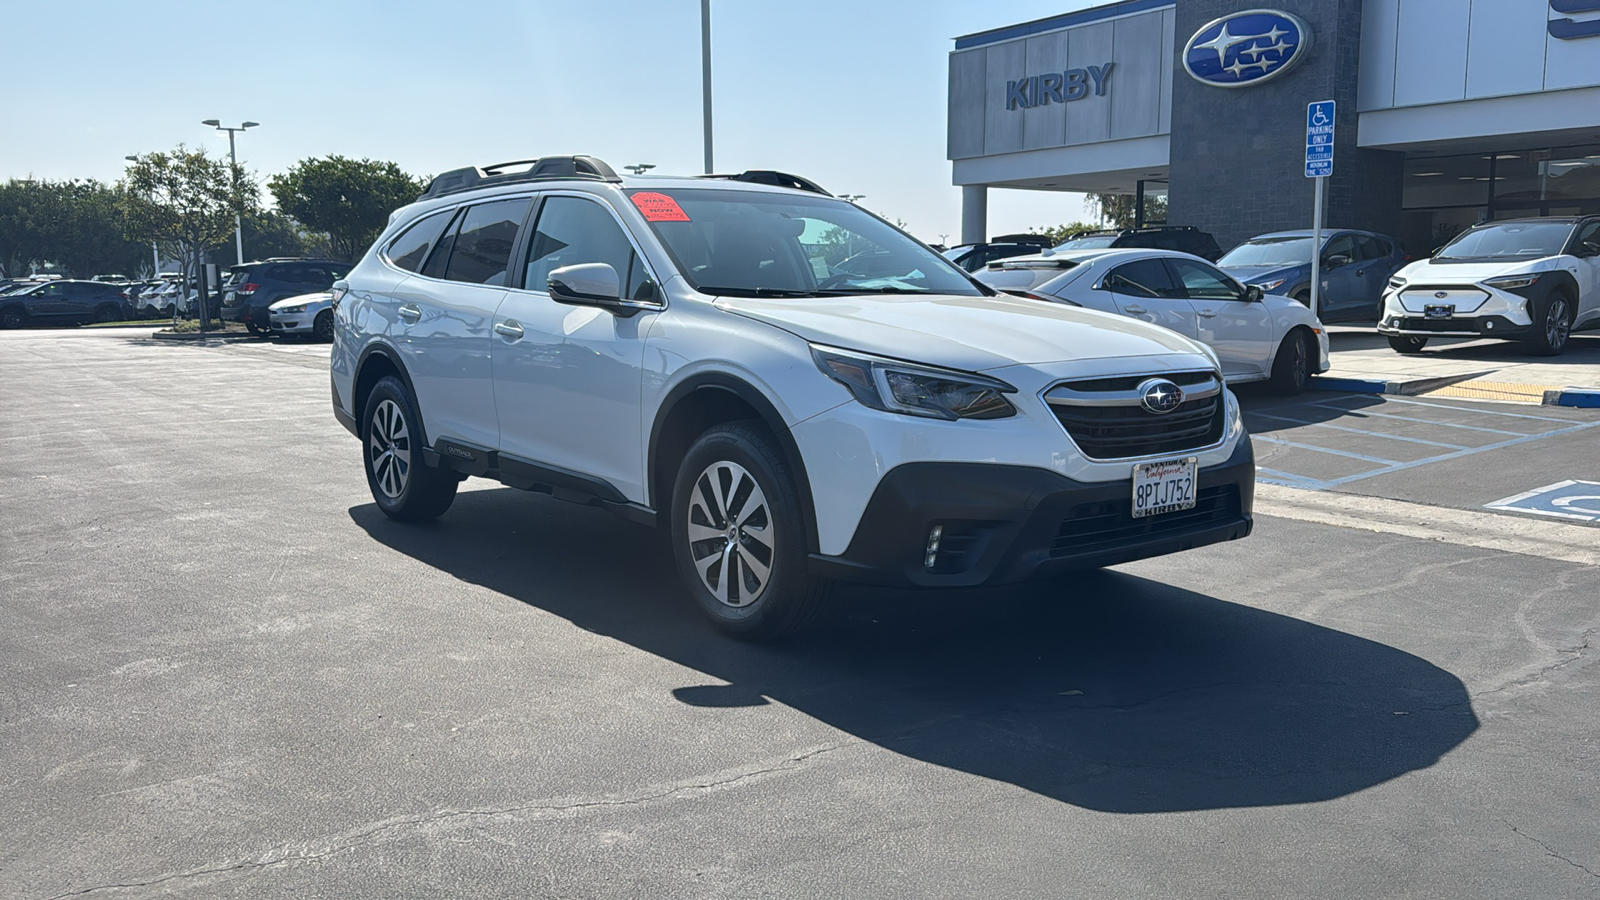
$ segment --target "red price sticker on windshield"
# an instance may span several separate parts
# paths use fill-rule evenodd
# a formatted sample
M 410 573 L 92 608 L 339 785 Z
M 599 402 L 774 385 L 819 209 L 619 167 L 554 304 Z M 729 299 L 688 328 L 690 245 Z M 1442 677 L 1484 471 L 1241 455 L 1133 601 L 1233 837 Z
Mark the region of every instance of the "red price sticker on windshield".
M 631 195 L 630 199 L 648 222 L 689 222 L 690 218 L 672 197 L 658 192 L 639 192 Z

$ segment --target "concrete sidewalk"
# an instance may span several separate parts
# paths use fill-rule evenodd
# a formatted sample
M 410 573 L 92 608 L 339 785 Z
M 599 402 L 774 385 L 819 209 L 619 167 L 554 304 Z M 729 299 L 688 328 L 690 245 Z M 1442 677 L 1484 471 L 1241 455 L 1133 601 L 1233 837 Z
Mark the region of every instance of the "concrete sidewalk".
M 1329 325 L 1332 369 L 1322 377 L 1330 387 L 1338 384 L 1331 379 L 1353 379 L 1388 383 L 1388 393 L 1419 394 L 1540 403 L 1548 392 L 1579 391 L 1600 391 L 1600 331 L 1573 335 L 1564 353 L 1555 357 L 1535 356 L 1520 342 L 1435 337 L 1421 354 L 1402 355 L 1389 348 L 1386 338 L 1368 325 Z

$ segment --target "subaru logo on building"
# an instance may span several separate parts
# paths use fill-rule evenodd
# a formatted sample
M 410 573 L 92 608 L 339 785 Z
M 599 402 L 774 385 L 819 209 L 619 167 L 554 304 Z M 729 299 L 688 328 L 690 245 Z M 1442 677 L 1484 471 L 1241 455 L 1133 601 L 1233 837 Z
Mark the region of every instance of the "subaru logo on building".
M 1152 378 L 1141 383 L 1138 387 L 1141 405 L 1148 411 L 1154 414 L 1165 414 L 1175 411 L 1184 401 L 1184 393 L 1180 387 L 1171 381 L 1161 378 Z
M 1183 48 L 1183 66 L 1193 78 L 1211 86 L 1230 88 L 1250 86 L 1268 81 L 1288 71 L 1308 53 L 1312 42 L 1312 31 L 1300 17 L 1282 11 L 1257 9 L 1235 13 L 1212 21 L 1196 31 Z
M 1600 13 L 1600 0 L 1550 0 L 1549 6 L 1554 13 L 1561 14 L 1560 18 L 1550 18 L 1547 25 L 1548 32 L 1552 37 L 1563 40 L 1572 40 L 1590 37 L 1600 37 L 1600 18 L 1587 19 L 1583 18 L 1575 19 L 1570 17 L 1574 15 L 1584 16 L 1588 14 Z

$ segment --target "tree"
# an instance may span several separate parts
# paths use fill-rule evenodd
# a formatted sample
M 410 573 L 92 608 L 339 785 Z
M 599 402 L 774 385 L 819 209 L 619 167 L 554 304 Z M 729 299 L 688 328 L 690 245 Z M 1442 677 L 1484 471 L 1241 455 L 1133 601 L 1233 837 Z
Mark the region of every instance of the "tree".
M 415 201 L 426 186 L 425 182 L 404 172 L 395 163 L 368 159 L 355 160 L 336 155 L 303 160 L 286 172 L 269 180 L 268 184 L 279 209 L 313 231 L 327 234 L 335 255 L 349 262 L 367 248 L 387 224 L 390 215 L 395 209 Z
M 242 218 L 243 243 L 249 260 L 277 257 L 316 255 L 322 251 L 311 245 L 323 243 L 307 236 L 302 225 L 280 212 L 272 210 L 259 210 Z M 210 258 L 225 268 L 237 258 L 234 244 L 230 236 L 222 241 L 207 248 Z
M 145 261 L 144 246 L 126 239 L 117 202 L 117 189 L 96 181 L 11 181 L 0 186 L 0 264 L 9 273 L 23 275 L 32 267 L 52 262 L 74 277 L 88 277 L 99 274 L 131 274 L 141 269 Z
M 1049 238 L 1053 244 L 1058 244 L 1064 241 L 1071 235 L 1080 232 L 1097 230 L 1101 227 L 1094 224 L 1082 222 L 1074 222 L 1042 228 L 1030 228 L 1028 233 L 1044 235 Z
M 1120 229 L 1134 227 L 1135 220 L 1136 194 L 1090 193 L 1086 195 L 1086 206 L 1111 227 Z M 1167 217 L 1167 196 L 1151 193 L 1145 196 L 1143 221 L 1147 224 L 1165 223 Z
M 223 160 L 210 157 L 204 150 L 190 151 L 181 145 L 172 152 L 142 154 L 129 166 L 123 179 L 120 201 L 127 237 L 141 242 L 166 241 L 178 251 L 186 277 L 193 274 L 205 249 L 224 240 L 235 228 L 235 214 L 254 213 L 258 190 L 254 182 L 246 179 L 240 169 Z

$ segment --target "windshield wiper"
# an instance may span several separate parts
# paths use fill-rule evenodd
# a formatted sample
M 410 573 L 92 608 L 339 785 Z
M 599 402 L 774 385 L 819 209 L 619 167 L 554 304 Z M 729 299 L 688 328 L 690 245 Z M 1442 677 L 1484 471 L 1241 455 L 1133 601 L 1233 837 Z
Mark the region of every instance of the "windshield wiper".
M 761 287 L 748 288 L 736 287 L 700 286 L 696 289 L 701 293 L 722 296 L 749 297 L 757 298 L 770 297 L 798 298 L 819 296 L 819 292 L 813 291 Z
M 814 293 L 821 295 L 847 295 L 870 294 L 921 294 L 930 293 L 925 289 L 894 286 L 875 286 L 873 287 L 836 288 L 818 290 Z

